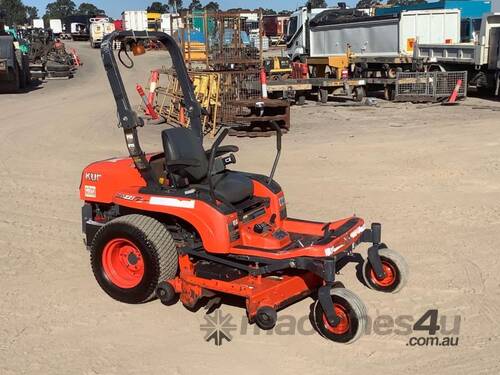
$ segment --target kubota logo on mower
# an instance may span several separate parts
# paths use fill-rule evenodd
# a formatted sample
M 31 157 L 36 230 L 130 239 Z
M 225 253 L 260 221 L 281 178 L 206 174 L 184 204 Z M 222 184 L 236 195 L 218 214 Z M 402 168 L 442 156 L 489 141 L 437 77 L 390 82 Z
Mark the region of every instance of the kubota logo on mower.
M 85 179 L 89 181 L 96 182 L 98 182 L 102 176 L 102 174 L 90 172 L 86 172 L 85 175 Z

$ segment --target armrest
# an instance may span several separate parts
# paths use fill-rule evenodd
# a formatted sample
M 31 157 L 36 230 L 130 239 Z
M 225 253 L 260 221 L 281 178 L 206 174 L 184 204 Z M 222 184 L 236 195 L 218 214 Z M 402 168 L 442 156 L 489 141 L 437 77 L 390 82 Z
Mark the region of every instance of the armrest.
M 215 157 L 219 157 L 228 153 L 234 153 L 239 151 L 239 149 L 237 146 L 233 145 L 226 145 L 222 146 L 219 146 L 219 147 L 215 156 Z M 210 150 L 206 150 L 206 154 L 208 158 L 209 157 L 211 153 L 212 149 L 208 149 Z

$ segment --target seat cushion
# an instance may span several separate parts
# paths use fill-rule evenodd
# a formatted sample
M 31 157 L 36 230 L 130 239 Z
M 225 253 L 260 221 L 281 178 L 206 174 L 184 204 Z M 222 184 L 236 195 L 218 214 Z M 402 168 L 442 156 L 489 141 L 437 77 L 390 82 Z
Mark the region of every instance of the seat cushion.
M 214 176 L 213 175 L 214 186 L 214 190 L 217 195 L 222 197 L 230 203 L 238 203 L 253 196 L 253 183 L 251 179 L 240 173 L 228 171 Z

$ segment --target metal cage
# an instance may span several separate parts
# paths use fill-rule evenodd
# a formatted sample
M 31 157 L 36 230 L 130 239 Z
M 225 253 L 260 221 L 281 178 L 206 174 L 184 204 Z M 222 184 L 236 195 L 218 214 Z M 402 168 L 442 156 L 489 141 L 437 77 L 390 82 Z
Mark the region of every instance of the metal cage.
M 461 84 L 458 94 L 458 98 L 465 98 L 467 95 L 467 71 L 451 72 L 437 72 L 398 72 L 396 79 L 396 84 L 395 101 L 436 102 L 449 97 L 457 85 L 460 80 Z

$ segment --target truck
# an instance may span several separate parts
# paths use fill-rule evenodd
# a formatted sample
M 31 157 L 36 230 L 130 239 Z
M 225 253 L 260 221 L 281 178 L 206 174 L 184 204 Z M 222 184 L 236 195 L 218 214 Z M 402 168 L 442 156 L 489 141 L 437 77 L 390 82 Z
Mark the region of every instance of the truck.
M 325 8 L 314 8 L 302 7 L 291 15 L 288 24 L 286 38 L 287 53 L 291 60 L 295 62 L 299 61 L 303 56 L 307 56 L 307 48 L 305 35 L 308 35 L 303 31 L 308 30 L 309 19 L 313 18 L 317 15 L 325 11 Z
M 51 29 L 54 36 L 59 37 L 60 35 L 63 31 L 62 21 L 59 19 L 50 19 L 49 22 L 50 29 Z
M 33 19 L 33 28 L 39 28 L 43 29 L 45 28 L 44 24 L 44 20 L 42 19 Z
M 316 14 L 306 8 L 293 14 L 289 24 L 287 51 L 292 61 L 299 60 L 312 66 L 314 76 L 323 77 L 327 75 L 339 78 L 342 70 L 350 66 L 356 66 L 356 73 L 366 76 L 366 72 L 394 78 L 399 68 L 405 70 L 413 67 L 413 51 L 415 43 L 429 43 L 452 44 L 460 41 L 460 9 L 444 9 L 417 11 L 406 11 L 396 15 L 378 16 L 368 16 L 364 12 L 354 9 L 328 9 Z M 297 24 L 291 21 L 296 16 Z
M 492 12 L 492 1 L 476 0 L 441 0 L 436 2 L 424 2 L 407 5 L 402 5 L 382 7 L 378 7 L 374 9 L 375 16 L 394 14 L 398 14 L 404 11 L 419 10 L 442 9 L 460 9 L 461 13 L 461 42 L 471 42 L 480 31 L 481 20 L 484 14 Z
M 107 35 L 111 33 L 116 29 L 114 23 L 110 22 L 109 18 L 90 18 L 90 37 L 89 39 L 91 48 L 100 48 L 103 38 Z
M 70 34 L 71 38 L 75 41 L 88 41 L 90 37 L 89 29 L 90 17 L 86 15 L 74 15 L 64 18 L 64 29 L 66 34 Z
M 28 85 L 30 80 L 29 65 L 29 59 L 21 50 L 17 48 L 13 36 L 5 32 L 2 25 L 0 32 L 0 90 L 3 92 L 17 92 Z
M 488 13 L 483 15 L 479 34 L 475 41 L 467 43 L 460 43 L 440 44 L 426 43 L 418 41 L 415 47 L 415 57 L 424 61 L 429 65 L 443 71 L 451 71 L 464 70 L 468 71 L 469 85 L 481 91 L 490 92 L 494 89 L 497 96 L 499 94 L 500 84 L 500 13 Z
M 124 11 L 122 14 L 123 26 L 124 30 L 142 31 L 146 31 L 148 28 L 148 24 L 147 11 Z

